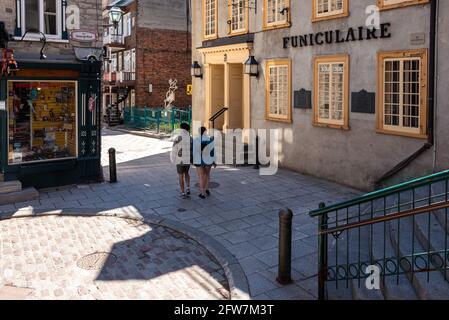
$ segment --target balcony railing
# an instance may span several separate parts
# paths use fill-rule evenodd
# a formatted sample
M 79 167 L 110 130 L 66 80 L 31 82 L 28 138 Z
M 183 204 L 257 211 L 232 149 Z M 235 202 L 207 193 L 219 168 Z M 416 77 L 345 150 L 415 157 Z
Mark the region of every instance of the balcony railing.
M 136 80 L 136 76 L 135 72 L 124 71 L 120 71 L 122 72 L 119 72 L 119 81 L 122 82 L 127 82 L 134 81 Z
M 110 35 L 106 35 L 103 40 L 104 41 L 104 45 L 124 45 L 124 36 L 122 35 L 116 35 L 108 34 Z

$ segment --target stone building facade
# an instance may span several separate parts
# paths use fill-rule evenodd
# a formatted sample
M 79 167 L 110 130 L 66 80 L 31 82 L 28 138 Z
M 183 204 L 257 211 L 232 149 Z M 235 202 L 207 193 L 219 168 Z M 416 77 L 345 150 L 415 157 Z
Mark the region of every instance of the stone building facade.
M 433 0 L 303 0 L 193 0 L 193 61 L 197 61 L 202 68 L 203 77 L 193 78 L 193 119 L 210 126 L 209 118 L 224 106 L 230 110 L 215 124 L 224 129 L 249 128 L 282 129 L 280 161 L 281 166 L 362 189 L 372 189 L 449 168 L 449 137 L 448 94 L 445 86 L 448 82 L 448 59 L 449 2 Z M 244 73 L 244 64 L 251 55 L 259 64 L 259 76 L 251 76 Z

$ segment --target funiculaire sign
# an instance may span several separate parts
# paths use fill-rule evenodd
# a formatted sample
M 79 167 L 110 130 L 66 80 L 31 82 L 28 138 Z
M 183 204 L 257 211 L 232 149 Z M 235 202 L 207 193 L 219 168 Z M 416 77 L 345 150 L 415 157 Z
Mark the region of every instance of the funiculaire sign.
M 319 45 L 341 43 L 367 40 L 391 38 L 391 34 L 389 30 L 391 26 L 391 23 L 383 23 L 377 28 L 368 28 L 363 26 L 356 28 L 350 28 L 345 31 L 339 30 L 335 30 L 313 33 L 296 36 L 283 37 L 283 48 L 286 49 L 290 47 L 296 48 L 299 47 L 305 47 Z

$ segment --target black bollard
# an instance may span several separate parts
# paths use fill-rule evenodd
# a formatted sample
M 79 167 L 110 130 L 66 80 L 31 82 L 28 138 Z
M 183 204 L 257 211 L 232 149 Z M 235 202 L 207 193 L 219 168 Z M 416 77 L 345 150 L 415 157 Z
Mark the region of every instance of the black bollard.
M 292 248 L 292 226 L 293 214 L 290 209 L 288 208 L 280 210 L 279 215 L 279 267 L 277 280 L 280 284 L 285 285 L 292 283 L 291 272 Z
M 256 136 L 256 145 L 255 149 L 256 153 L 256 162 L 254 166 L 254 169 L 258 170 L 260 169 L 259 154 L 259 138 L 260 137 Z
M 109 152 L 109 160 L 110 178 L 110 183 L 116 183 L 117 181 L 117 177 L 116 158 L 116 151 L 114 148 L 110 148 L 108 152 Z

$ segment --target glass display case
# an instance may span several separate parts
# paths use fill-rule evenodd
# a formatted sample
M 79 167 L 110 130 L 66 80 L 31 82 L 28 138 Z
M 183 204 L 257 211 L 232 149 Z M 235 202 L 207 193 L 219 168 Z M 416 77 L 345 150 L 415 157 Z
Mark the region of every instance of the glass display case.
M 12 165 L 16 164 L 72 158 L 77 157 L 77 81 L 8 81 L 8 162 Z

